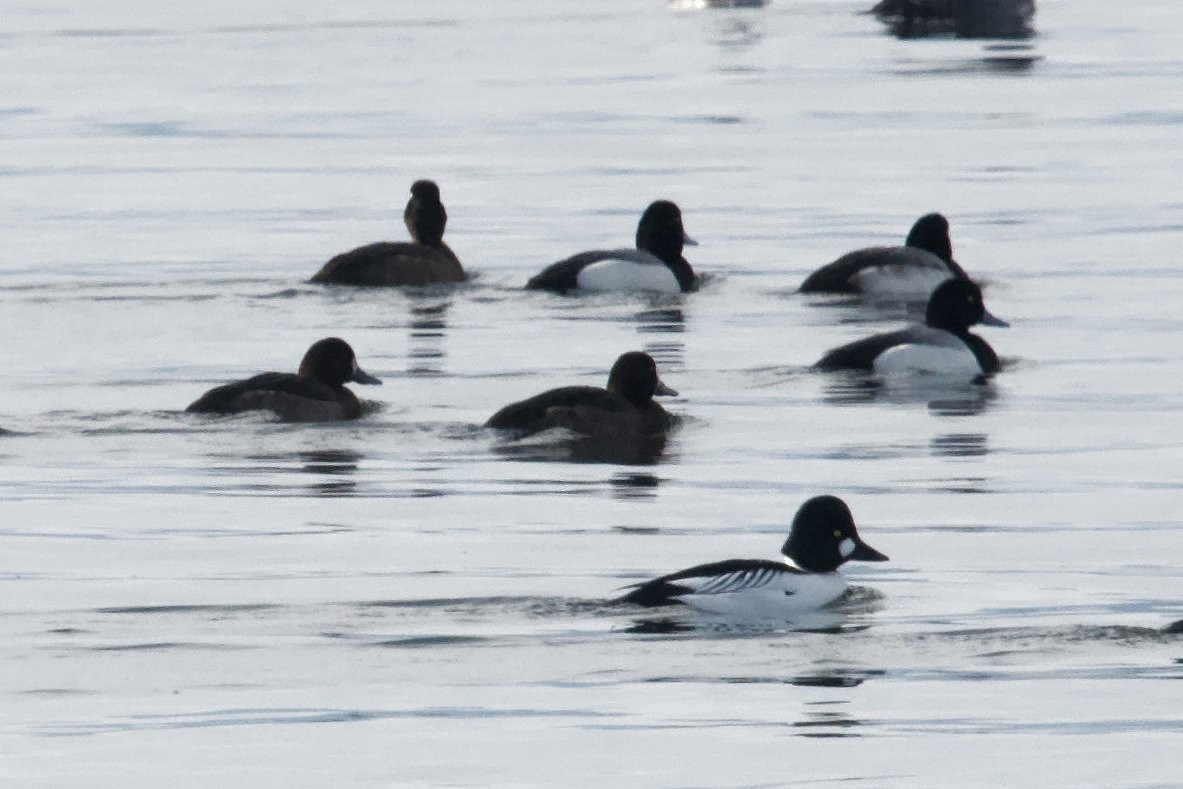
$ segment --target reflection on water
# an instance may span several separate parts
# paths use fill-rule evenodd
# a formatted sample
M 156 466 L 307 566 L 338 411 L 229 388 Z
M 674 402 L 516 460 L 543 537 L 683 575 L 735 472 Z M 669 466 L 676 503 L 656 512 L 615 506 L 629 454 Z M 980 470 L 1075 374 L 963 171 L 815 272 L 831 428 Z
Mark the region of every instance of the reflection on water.
M 735 614 L 721 615 L 704 612 L 685 606 L 664 606 L 661 614 L 635 618 L 623 631 L 632 634 L 669 634 L 693 632 L 704 635 L 745 637 L 794 632 L 839 634 L 857 632 L 867 628 L 863 622 L 854 623 L 850 621 L 851 607 L 843 605 L 812 611 L 799 611 L 780 617 L 754 615 L 747 618 Z
M 966 458 L 967 457 L 982 457 L 988 453 L 988 438 L 985 434 L 973 433 L 956 433 L 936 436 L 929 442 L 933 455 L 938 456 Z
M 613 476 L 610 481 L 613 487 L 613 492 L 617 498 L 626 500 L 631 499 L 654 499 L 657 491 L 662 482 L 661 478 L 651 474 L 633 473 L 621 473 Z
M 1033 66 L 1043 60 L 1044 56 L 1031 46 L 1026 44 L 1010 46 L 1004 45 L 988 45 L 968 56 L 964 53 L 958 53 L 953 57 L 942 57 L 943 52 L 929 58 L 910 58 L 891 70 L 893 74 L 905 77 L 920 75 L 960 75 L 984 72 L 1017 75 L 1030 73 Z
M 768 0 L 670 0 L 669 5 L 672 10 L 679 11 L 691 11 L 709 8 L 721 9 L 740 8 L 761 8 L 767 5 Z
M 224 452 L 213 453 L 208 456 L 214 461 L 212 469 L 215 473 L 242 478 L 242 485 L 252 488 L 258 484 L 253 479 L 269 474 L 290 475 L 311 475 L 315 478 L 302 486 L 310 494 L 317 497 L 331 497 L 350 496 L 356 493 L 357 483 L 354 477 L 364 456 L 352 450 L 302 450 L 297 452 L 255 453 L 241 457 L 233 456 L 228 459 Z M 261 489 L 273 489 L 276 484 L 264 484 Z
M 842 371 L 826 374 L 831 376 L 823 388 L 823 398 L 826 403 L 837 405 L 897 404 L 924 403 L 934 416 L 949 417 L 978 415 L 984 413 L 997 398 L 997 391 L 990 382 L 971 383 L 928 376 L 900 376 L 885 380 L 867 373 Z
M 344 476 L 344 479 L 332 479 L 313 482 L 307 485 L 308 491 L 315 496 L 328 498 L 350 496 L 356 493 L 357 483 L 354 478 L 363 455 L 349 450 L 315 450 L 299 452 L 297 456 L 302 462 L 301 470 L 306 473 L 326 476 L 335 478 Z
M 443 362 L 446 357 L 444 343 L 447 327 L 446 317 L 451 304 L 449 299 L 440 300 L 416 298 L 411 307 L 410 313 L 408 353 L 409 362 L 408 373 L 413 376 L 436 377 L 444 375 Z
M 681 335 L 686 331 L 684 310 L 677 308 L 656 308 L 639 312 L 633 317 L 637 322 L 637 333 L 644 335 L 663 335 L 662 339 L 647 340 L 643 345 L 643 350 L 655 359 L 658 365 L 659 375 L 662 369 L 679 368 L 684 364 L 685 345 Z
M 796 729 L 802 729 L 795 734 L 800 737 L 859 737 L 859 732 L 846 730 L 862 725 L 861 720 L 853 718 L 844 712 L 814 712 L 806 711 L 806 717 L 791 724 Z
M 714 31 L 714 43 L 725 51 L 740 52 L 751 48 L 764 39 L 764 20 L 763 15 L 746 15 L 740 16 L 730 15 L 720 21 Z M 764 5 L 754 3 L 746 7 L 758 7 Z
M 496 444 L 494 451 L 499 455 L 516 460 L 539 462 L 573 462 L 580 463 L 634 465 L 654 465 L 665 458 L 668 437 L 661 435 L 634 437 L 627 440 L 590 436 L 574 435 L 564 430 L 548 430 L 543 433 L 518 440 Z
M 309 473 L 331 475 L 352 475 L 357 471 L 362 455 L 354 451 L 348 450 L 314 450 L 298 452 L 297 456 L 303 465 L 302 470 Z
M 981 62 L 989 69 L 995 71 L 1012 71 L 1019 72 L 1028 70 L 1035 64 L 1043 60 L 1043 55 L 1036 51 L 1034 47 L 1028 44 L 992 44 L 984 47 Z

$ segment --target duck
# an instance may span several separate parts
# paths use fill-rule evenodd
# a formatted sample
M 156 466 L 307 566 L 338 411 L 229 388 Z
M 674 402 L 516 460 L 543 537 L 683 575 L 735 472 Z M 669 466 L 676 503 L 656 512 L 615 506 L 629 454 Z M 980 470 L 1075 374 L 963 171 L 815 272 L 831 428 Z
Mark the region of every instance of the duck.
M 847 561 L 887 561 L 888 557 L 865 543 L 859 535 L 848 505 L 838 496 L 822 495 L 807 500 L 795 514 L 788 537 L 781 549 L 782 559 L 731 559 L 699 565 L 626 587 L 630 590 L 616 601 L 650 608 L 680 604 L 708 613 L 738 615 L 790 614 L 814 610 L 832 603 L 845 593 L 848 584 L 838 568 Z
M 270 410 L 285 422 L 318 422 L 356 419 L 362 414 L 358 398 L 343 384 L 350 381 L 365 385 L 380 385 L 382 381 L 359 368 L 353 348 L 338 337 L 328 337 L 317 341 L 307 350 L 296 373 L 268 372 L 210 389 L 185 409 L 188 413 L 231 414 L 254 410 Z
M 411 196 L 404 210 L 404 221 L 412 240 L 408 242 L 379 242 L 360 247 L 333 257 L 310 279 L 315 283 L 335 283 L 371 286 L 421 286 L 439 283 L 458 283 L 466 280 L 467 276 L 456 255 L 442 239 L 448 217 L 437 184 L 430 180 L 416 180 L 411 187 Z
M 1036 11 L 1036 0 L 881 0 L 869 12 L 876 16 L 899 38 L 912 38 L 953 34 L 961 38 L 988 38 L 1025 39 L 1034 36 L 1032 21 Z
M 883 246 L 858 249 L 845 254 L 809 275 L 798 289 L 803 293 L 860 293 L 873 296 L 902 298 L 906 300 L 924 302 L 941 282 L 950 277 L 970 279 L 963 268 L 953 259 L 948 220 L 942 214 L 933 212 L 920 217 L 912 226 L 902 246 Z
M 670 200 L 658 200 L 651 203 L 642 214 L 637 227 L 634 249 L 596 250 L 582 252 L 550 265 L 527 282 L 526 289 L 544 290 L 565 294 L 575 291 L 651 291 L 674 294 L 695 291 L 699 281 L 690 264 L 682 256 L 684 245 L 697 245 L 696 241 L 685 233 L 680 208 Z
M 829 350 L 813 367 L 819 370 L 867 370 L 883 375 L 895 373 L 923 373 L 968 377 L 977 379 L 991 376 L 1000 370 L 1000 361 L 995 351 L 983 338 L 969 331 L 969 327 L 978 324 L 1000 327 L 1010 326 L 986 310 L 980 288 L 968 279 L 951 278 L 939 285 L 928 300 L 924 324 L 875 335 Z
M 676 396 L 678 392 L 664 384 L 659 378 L 655 362 L 649 354 L 637 350 L 620 355 L 611 368 L 606 387 L 582 386 L 568 386 L 552 389 L 521 401 L 504 406 L 486 421 L 485 427 L 511 431 L 522 437 L 553 428 L 564 428 L 578 434 L 608 441 L 622 441 L 664 433 L 674 422 L 662 406 L 653 400 L 653 396 Z

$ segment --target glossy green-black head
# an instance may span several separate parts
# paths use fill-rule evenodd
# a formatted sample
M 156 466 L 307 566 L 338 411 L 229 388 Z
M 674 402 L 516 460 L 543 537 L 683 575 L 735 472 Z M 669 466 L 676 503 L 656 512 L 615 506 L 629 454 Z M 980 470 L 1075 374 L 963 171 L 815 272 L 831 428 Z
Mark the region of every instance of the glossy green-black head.
M 410 198 L 404 211 L 404 221 L 413 240 L 427 245 L 438 245 L 442 240 L 447 220 L 447 213 L 441 201 L 439 186 L 432 180 L 417 180 L 412 185 Z
M 330 337 L 318 341 L 311 346 L 303 357 L 299 369 L 299 375 L 315 379 L 334 387 L 339 387 L 350 381 L 362 384 L 381 384 L 380 380 L 370 375 L 359 367 L 353 350 L 349 344 L 340 338 Z
M 646 406 L 655 395 L 677 395 L 678 393 L 661 382 L 658 375 L 655 362 L 646 352 L 628 352 L 618 357 L 610 372 L 606 389 L 621 396 L 638 408 Z
M 949 224 L 946 218 L 939 213 L 930 213 L 919 218 L 913 225 L 905 241 L 906 246 L 922 249 L 932 253 L 947 262 L 952 261 L 952 254 L 951 241 L 949 237 Z
M 872 548 L 861 540 L 848 507 L 840 498 L 828 494 L 810 499 L 801 506 L 794 518 L 788 539 L 780 551 L 802 569 L 814 572 L 828 572 L 836 570 L 843 563 L 850 560 L 873 561 L 887 561 L 888 557 Z
M 980 287 L 968 279 L 954 278 L 943 282 L 934 290 L 929 299 L 926 310 L 926 324 L 931 327 L 957 333 L 965 333 L 971 325 L 978 324 L 1003 327 L 1010 325 L 986 311 Z

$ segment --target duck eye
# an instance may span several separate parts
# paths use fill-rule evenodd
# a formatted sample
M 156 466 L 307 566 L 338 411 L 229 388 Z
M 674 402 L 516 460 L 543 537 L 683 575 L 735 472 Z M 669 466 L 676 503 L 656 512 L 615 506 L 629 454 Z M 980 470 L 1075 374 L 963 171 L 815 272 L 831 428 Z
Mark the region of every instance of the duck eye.
M 842 531 L 837 529 L 833 531 L 833 536 L 837 539 L 841 539 L 843 535 Z

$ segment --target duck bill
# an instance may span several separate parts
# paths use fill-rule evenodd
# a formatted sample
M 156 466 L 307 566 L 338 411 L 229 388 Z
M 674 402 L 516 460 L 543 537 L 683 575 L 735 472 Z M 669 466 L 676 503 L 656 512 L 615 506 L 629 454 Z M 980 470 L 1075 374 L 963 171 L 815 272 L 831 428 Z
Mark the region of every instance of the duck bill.
M 682 241 L 684 245 L 691 246 L 699 246 L 698 242 L 687 234 L 686 234 L 684 230 Z
M 983 315 L 979 321 L 982 325 L 998 327 L 1009 327 L 1009 323 L 991 314 L 990 312 L 983 310 Z
M 871 561 L 888 561 L 888 557 L 860 540 L 856 543 L 855 550 L 847 558 L 848 560 Z
M 359 384 L 368 385 L 382 385 L 382 381 L 379 379 L 367 373 L 360 368 L 356 368 L 353 375 L 350 380 Z
M 666 385 L 662 382 L 659 379 L 654 394 L 657 396 L 676 396 L 680 393 L 678 391 Z

